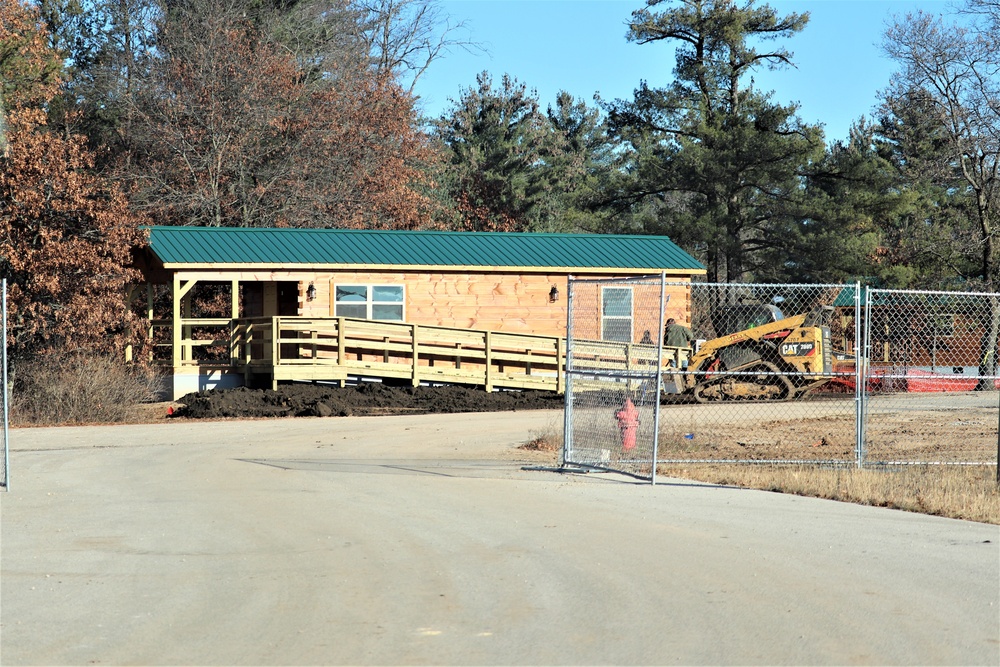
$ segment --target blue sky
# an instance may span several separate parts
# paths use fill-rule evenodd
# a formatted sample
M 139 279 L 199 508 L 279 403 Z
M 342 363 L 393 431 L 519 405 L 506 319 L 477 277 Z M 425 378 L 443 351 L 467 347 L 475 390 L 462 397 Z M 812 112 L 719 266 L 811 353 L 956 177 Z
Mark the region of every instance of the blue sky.
M 629 98 L 639 81 L 645 79 L 652 85 L 662 85 L 672 80 L 673 48 L 663 43 L 640 45 L 626 42 L 627 23 L 632 11 L 645 5 L 643 0 L 442 0 L 441 7 L 453 22 L 466 21 L 470 39 L 483 44 L 489 53 L 473 55 L 457 49 L 434 63 L 416 87 L 425 115 L 436 117 L 449 107 L 449 99 L 458 99 L 461 90 L 474 85 L 477 73 L 488 70 L 496 81 L 506 72 L 536 90 L 543 108 L 552 103 L 560 89 L 592 102 L 594 92 L 606 99 Z M 755 73 L 756 88 L 773 91 L 776 102 L 799 102 L 803 121 L 825 124 L 827 140 L 846 139 L 851 124 L 860 116 L 869 114 L 877 102 L 877 92 L 887 86 L 895 65 L 882 56 L 878 46 L 886 21 L 894 14 L 904 15 L 917 9 L 937 14 L 948 11 L 947 0 L 771 0 L 770 4 L 783 14 L 808 11 L 812 18 L 804 31 L 784 44 L 793 53 L 797 69 Z

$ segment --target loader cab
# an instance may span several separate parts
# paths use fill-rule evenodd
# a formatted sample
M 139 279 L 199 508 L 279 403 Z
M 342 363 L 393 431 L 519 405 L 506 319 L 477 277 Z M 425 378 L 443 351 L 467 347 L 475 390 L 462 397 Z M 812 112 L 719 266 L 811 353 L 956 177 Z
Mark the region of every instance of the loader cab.
M 717 337 L 725 336 L 782 320 L 786 317 L 777 306 L 768 304 L 736 304 L 720 306 L 715 309 L 712 314 L 712 324 L 716 332 Z

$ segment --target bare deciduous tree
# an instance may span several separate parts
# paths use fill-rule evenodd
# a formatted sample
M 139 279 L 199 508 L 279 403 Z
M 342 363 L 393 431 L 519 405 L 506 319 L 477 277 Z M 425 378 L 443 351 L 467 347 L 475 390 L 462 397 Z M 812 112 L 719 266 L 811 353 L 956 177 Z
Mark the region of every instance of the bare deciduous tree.
M 943 19 L 920 11 L 899 18 L 886 31 L 883 48 L 900 66 L 889 87 L 883 94 L 885 110 L 892 116 L 899 116 L 892 109 L 909 100 L 931 110 L 947 143 L 947 149 L 936 156 L 942 168 L 949 170 L 960 179 L 964 187 L 971 223 L 978 231 L 980 278 L 990 287 L 1000 286 L 1000 256 L 997 237 L 1000 232 L 1000 32 L 995 13 L 970 24 L 948 23 Z M 965 6 L 969 10 L 980 8 L 996 12 L 998 3 L 981 0 L 972 0 Z M 930 156 L 917 156 L 926 161 Z
M 433 61 L 451 49 L 456 48 L 470 52 L 481 51 L 482 47 L 470 39 L 460 36 L 468 32 L 465 22 L 452 23 L 443 13 L 438 0 L 353 0 L 350 6 L 358 11 L 360 32 L 377 72 L 410 81 L 407 92 L 412 94 L 418 79 L 424 74 Z
M 134 179 L 137 194 L 135 201 L 162 223 L 211 226 L 382 227 L 414 228 L 426 223 L 426 201 L 411 187 L 422 178 L 415 164 L 426 157 L 425 140 L 415 128 L 411 98 L 385 77 L 373 76 L 362 63 L 338 62 L 334 70 L 316 79 L 300 59 L 238 8 L 221 2 L 206 1 L 189 13 L 176 12 L 161 32 L 161 55 L 134 102 L 137 130 L 121 177 Z
M 886 107 L 890 109 L 901 100 L 909 99 L 929 109 L 946 141 L 946 147 L 937 157 L 941 163 L 952 170 L 959 185 L 952 188 L 959 198 L 964 198 L 970 226 L 976 230 L 980 256 L 980 273 L 987 290 L 994 291 L 1000 284 L 1000 250 L 997 243 L 1000 230 L 1000 4 L 994 0 L 967 0 L 963 8 L 967 21 L 950 23 L 922 12 L 912 13 L 900 18 L 887 29 L 883 46 L 887 54 L 899 63 L 900 69 L 884 94 Z M 998 367 L 998 335 L 1000 331 L 1000 303 L 994 302 L 992 314 L 981 342 L 980 373 L 989 376 L 996 374 Z M 991 382 L 980 382 L 979 389 L 994 389 Z

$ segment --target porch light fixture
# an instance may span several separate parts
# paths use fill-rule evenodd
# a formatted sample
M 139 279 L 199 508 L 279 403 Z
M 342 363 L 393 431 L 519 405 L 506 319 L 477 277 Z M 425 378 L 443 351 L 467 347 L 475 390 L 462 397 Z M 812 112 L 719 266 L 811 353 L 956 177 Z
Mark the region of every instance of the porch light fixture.
M 556 286 L 553 285 L 549 293 L 549 301 L 552 303 L 557 302 L 559 298 L 559 292 Z
M 306 296 L 308 301 L 312 301 L 316 299 L 317 291 L 315 285 L 312 283 L 310 283 L 306 291 Z

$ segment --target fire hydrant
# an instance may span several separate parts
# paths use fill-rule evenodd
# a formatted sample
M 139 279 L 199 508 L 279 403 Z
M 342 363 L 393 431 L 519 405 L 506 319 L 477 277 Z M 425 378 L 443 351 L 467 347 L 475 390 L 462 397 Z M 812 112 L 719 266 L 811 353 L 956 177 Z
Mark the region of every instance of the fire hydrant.
M 639 424 L 639 412 L 634 405 L 630 398 L 626 398 L 625 402 L 621 408 L 615 412 L 615 416 L 618 422 L 618 426 L 620 431 L 623 451 L 630 451 L 636 447 L 637 431 Z

